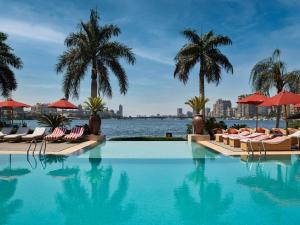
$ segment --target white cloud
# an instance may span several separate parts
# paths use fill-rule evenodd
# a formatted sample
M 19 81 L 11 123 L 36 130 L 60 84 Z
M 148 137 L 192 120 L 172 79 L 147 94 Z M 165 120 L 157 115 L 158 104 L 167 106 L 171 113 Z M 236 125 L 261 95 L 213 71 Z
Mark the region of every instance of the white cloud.
M 6 19 L 0 19 L 0 30 L 3 32 L 7 33 L 11 36 L 21 38 L 19 37 L 26 38 L 41 41 L 63 44 L 65 38 L 65 34 L 58 31 L 50 27 L 41 25 L 35 25 L 37 24 L 22 21 Z
M 174 66 L 174 63 L 171 58 L 166 57 L 155 53 L 154 52 L 150 52 L 147 50 L 135 48 L 134 51 L 134 52 L 136 55 L 146 59 L 148 59 L 155 62 L 163 64 L 168 65 Z M 161 52 L 161 50 L 157 50 L 157 52 Z

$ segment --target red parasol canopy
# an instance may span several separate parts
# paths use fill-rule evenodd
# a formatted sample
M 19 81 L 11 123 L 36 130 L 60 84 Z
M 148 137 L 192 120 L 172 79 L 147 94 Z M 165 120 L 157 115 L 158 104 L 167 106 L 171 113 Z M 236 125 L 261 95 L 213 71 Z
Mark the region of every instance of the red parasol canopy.
M 298 94 L 293 93 L 291 92 L 283 91 L 265 101 L 262 104 L 258 105 L 263 107 L 266 106 L 284 106 L 285 117 L 286 123 L 286 130 L 288 127 L 288 120 L 287 109 L 287 105 L 300 103 L 300 95 Z
M 76 106 L 68 101 L 67 99 L 63 98 L 59 100 L 48 105 L 49 108 L 53 108 L 66 109 L 77 109 L 77 106 Z
M 258 92 L 256 92 L 244 98 L 239 100 L 237 103 L 240 104 L 259 104 L 267 100 L 268 98 L 267 96 L 263 95 Z
M 31 107 L 31 106 L 24 103 L 19 102 L 12 100 L 14 99 L 9 98 L 5 101 L 0 102 L 0 107 L 11 108 L 24 108 Z
M 252 94 L 242 99 L 241 99 L 236 103 L 241 104 L 251 104 L 256 105 L 256 128 L 258 128 L 258 110 L 257 105 L 260 104 L 268 99 L 269 98 L 264 95 L 263 96 L 260 92 L 256 92 Z
M 300 95 L 298 94 L 293 93 L 291 92 L 283 91 L 268 99 L 258 106 L 264 107 L 265 106 L 276 106 L 287 105 L 300 103 Z

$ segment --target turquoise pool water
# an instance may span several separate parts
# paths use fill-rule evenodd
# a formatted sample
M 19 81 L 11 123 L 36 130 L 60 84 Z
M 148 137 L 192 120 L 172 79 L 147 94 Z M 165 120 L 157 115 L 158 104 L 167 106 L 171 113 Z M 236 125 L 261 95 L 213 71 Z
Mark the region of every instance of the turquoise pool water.
M 108 142 L 76 156 L 35 158 L 31 156 L 27 162 L 26 156 L 0 156 L 0 224 L 21 225 L 60 225 L 141 224 L 145 225 L 152 224 L 158 225 L 169 224 L 209 224 L 213 225 L 224 224 L 240 225 L 255 224 L 259 225 L 270 224 L 299 224 L 300 218 L 300 162 L 297 156 L 264 160 L 244 161 L 239 158 L 232 158 L 220 156 L 198 145 L 192 145 L 182 142 Z M 148 152 L 132 158 L 137 151 Z M 158 157 L 157 151 L 162 153 L 163 158 Z

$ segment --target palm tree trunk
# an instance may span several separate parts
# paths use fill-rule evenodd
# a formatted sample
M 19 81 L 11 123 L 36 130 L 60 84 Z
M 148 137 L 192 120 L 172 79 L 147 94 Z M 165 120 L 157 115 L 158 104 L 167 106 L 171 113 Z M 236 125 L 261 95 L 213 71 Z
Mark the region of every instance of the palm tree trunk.
M 205 79 L 205 72 L 203 67 L 201 63 L 200 67 L 199 78 L 200 83 L 199 81 L 200 98 L 201 96 L 204 100 L 205 96 L 205 82 L 204 77 Z M 202 109 L 202 114 L 204 122 L 205 120 L 205 104 Z
M 97 72 L 95 67 L 92 68 L 91 83 L 91 97 L 93 98 L 97 97 L 97 88 L 98 90 L 97 85 Z
M 274 127 L 279 128 L 279 124 L 281 116 L 281 106 L 277 106 L 276 109 L 276 126 Z

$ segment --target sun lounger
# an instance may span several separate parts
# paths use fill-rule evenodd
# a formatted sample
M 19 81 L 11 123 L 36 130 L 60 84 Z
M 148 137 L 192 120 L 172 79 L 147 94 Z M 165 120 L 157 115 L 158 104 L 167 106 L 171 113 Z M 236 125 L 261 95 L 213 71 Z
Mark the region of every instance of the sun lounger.
M 29 129 L 30 128 L 25 127 L 21 127 L 17 130 L 16 134 L 12 134 L 4 136 L 4 140 L 7 141 L 20 141 L 22 136 L 26 135 L 27 133 L 28 135 Z
M 227 145 L 231 144 L 229 142 L 229 140 L 230 138 L 239 137 L 250 135 L 250 132 L 248 131 L 244 131 L 238 134 L 232 134 L 224 135 L 222 136 L 223 140 L 223 143 Z
M 244 135 L 246 136 L 241 135 L 239 136 L 235 136 L 229 137 L 229 145 L 232 147 L 239 148 L 240 146 L 240 141 L 244 139 L 250 139 L 259 137 L 260 136 L 264 134 L 261 133 L 252 133 L 254 134 Z
M 261 135 L 253 138 L 249 138 L 241 139 L 240 142 L 240 148 L 245 151 L 247 151 L 258 150 L 262 148 L 261 143 L 264 140 L 270 139 L 274 137 L 270 135 L 261 134 L 263 135 Z
M 32 134 L 28 134 L 21 137 L 23 141 L 41 140 L 42 140 L 45 134 L 46 130 L 46 128 L 42 127 L 37 127 Z
M 292 146 L 296 146 L 300 147 L 300 131 L 296 131 L 296 132 L 288 136 L 289 137 L 291 138 L 291 144 Z
M 1 130 L 0 135 L 0 136 L 1 141 L 4 137 L 5 136 L 11 134 L 11 133 L 13 129 L 12 127 L 5 127 Z
M 76 127 L 72 129 L 70 133 L 71 134 L 65 135 L 63 139 L 66 141 L 71 142 L 76 141 L 82 138 L 84 133 L 84 128 L 82 127 Z
M 56 127 L 58 128 L 55 128 L 53 132 L 50 134 L 44 137 L 44 140 L 47 141 L 57 141 L 62 139 L 66 132 L 66 128 Z
M 267 140 L 262 141 L 263 149 L 263 150 L 268 151 L 287 151 L 291 150 L 291 138 L 287 136 L 280 136 Z

